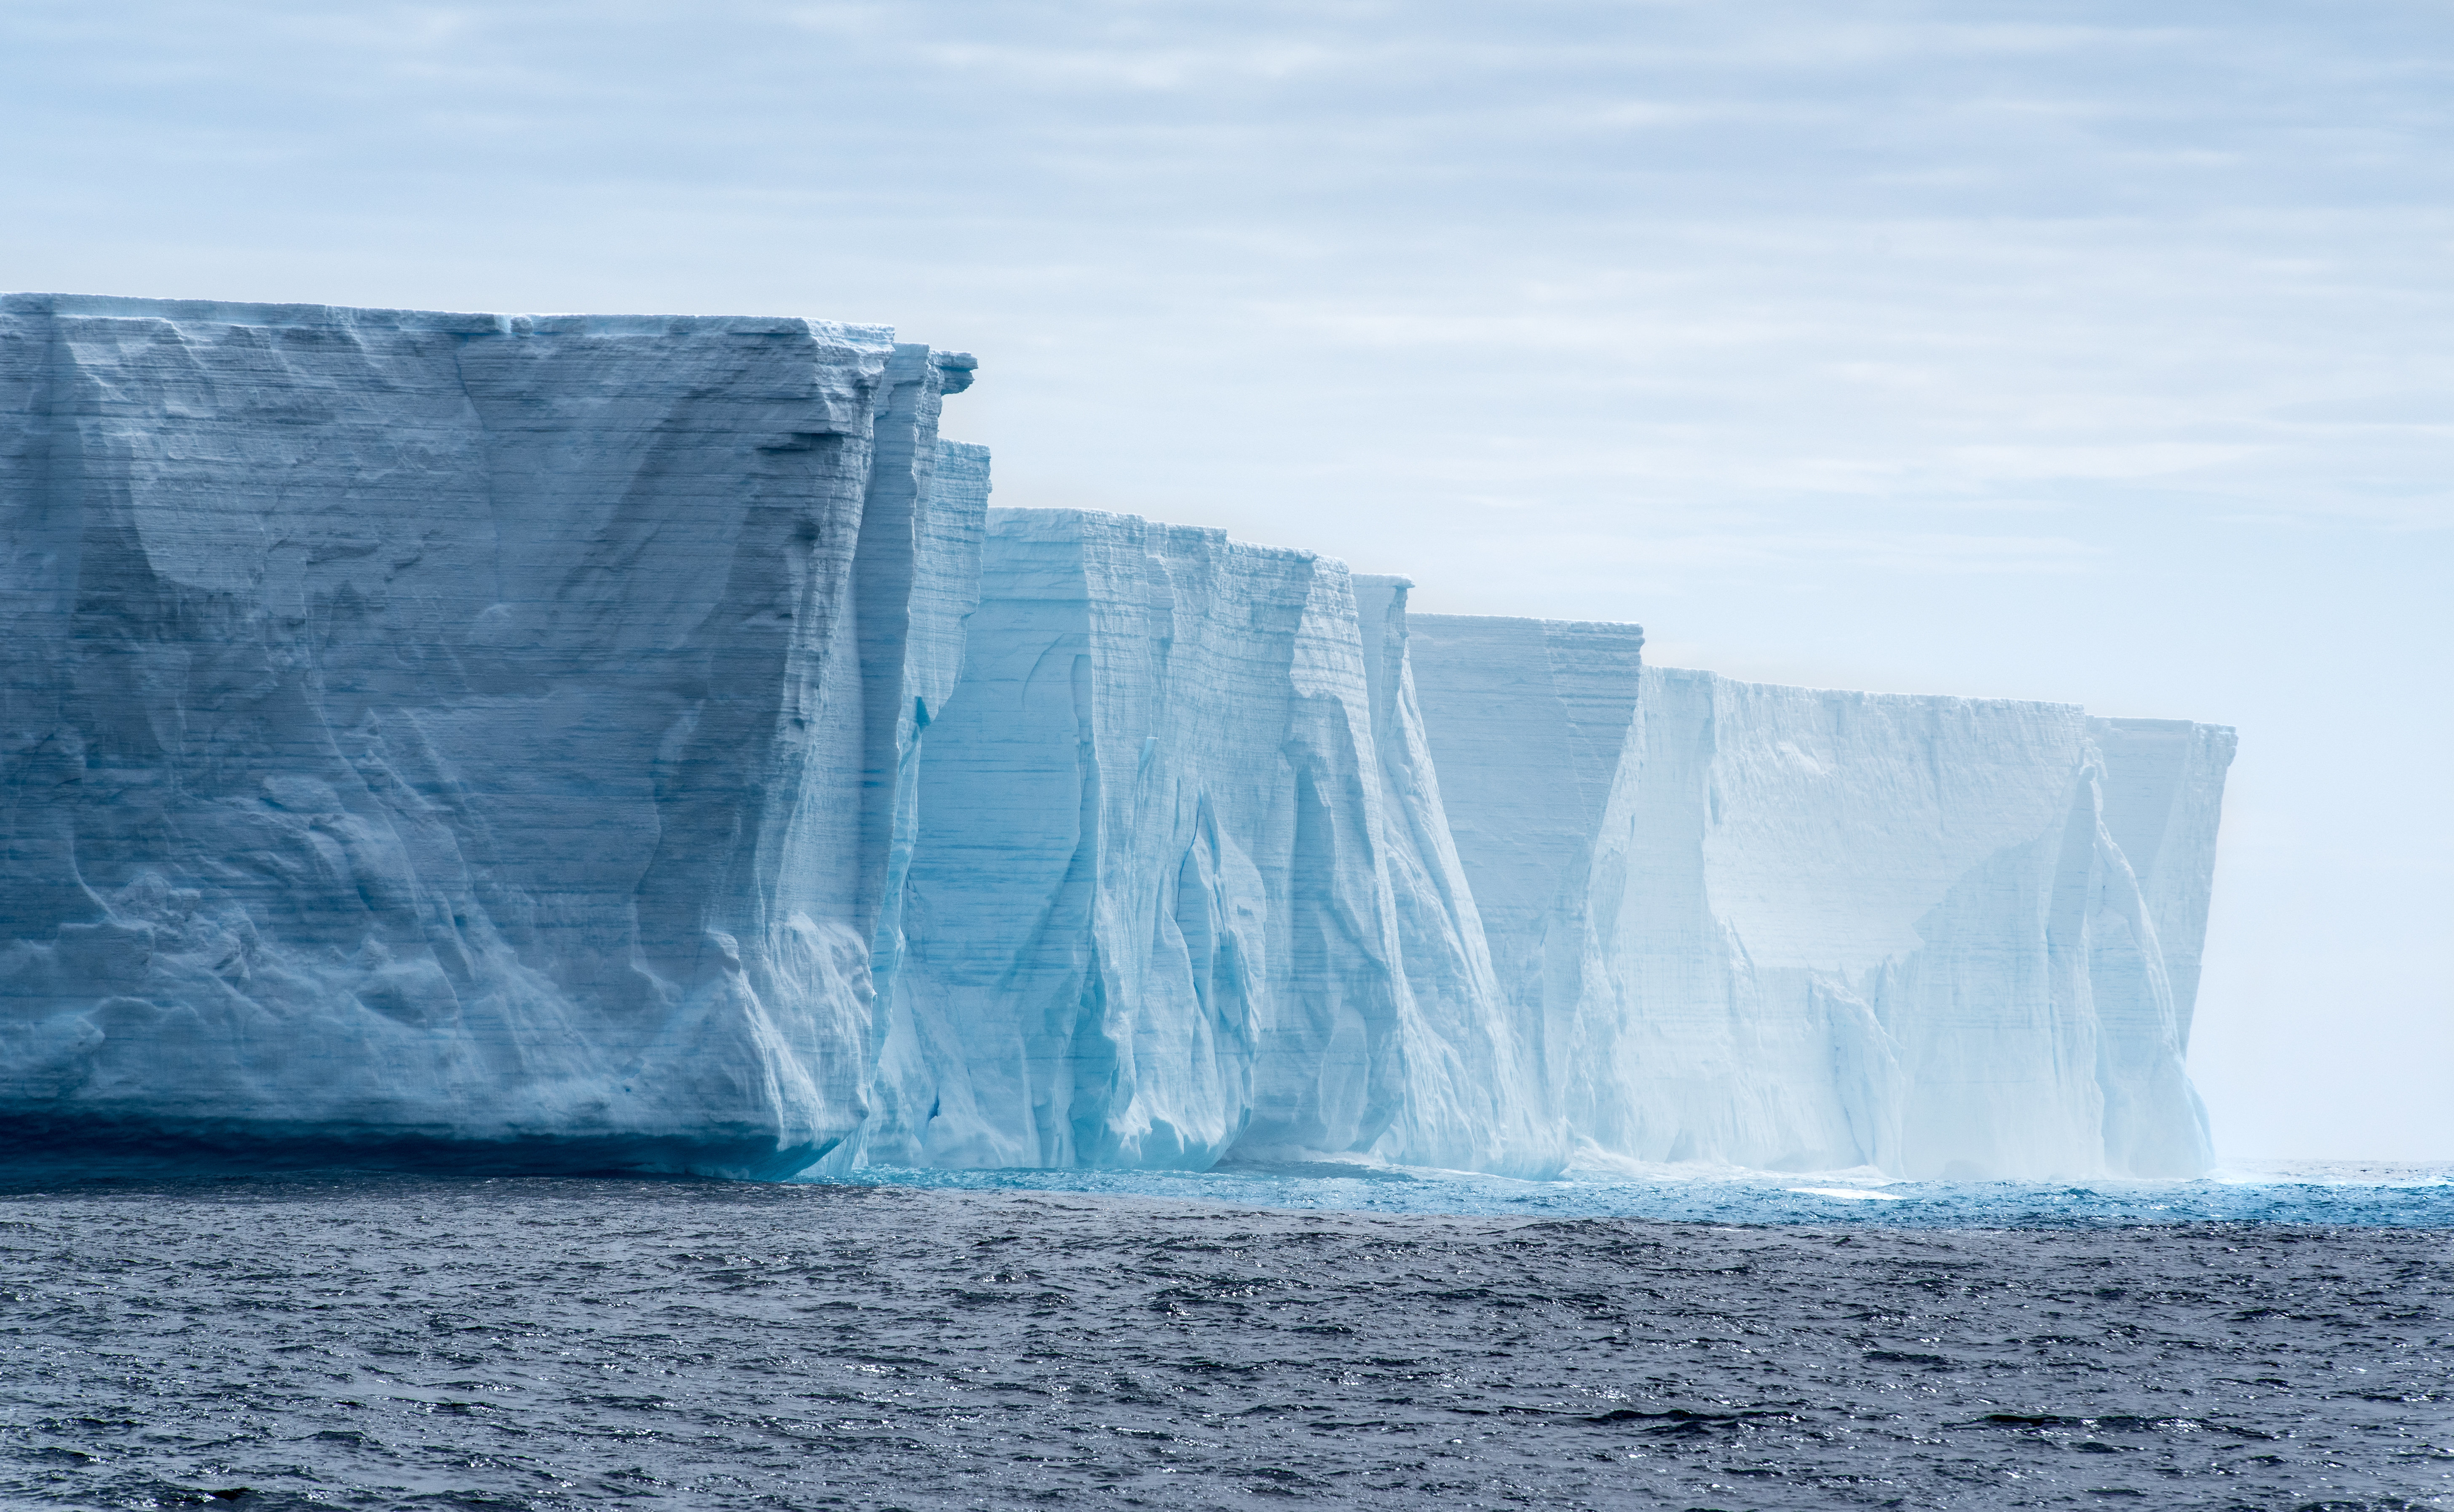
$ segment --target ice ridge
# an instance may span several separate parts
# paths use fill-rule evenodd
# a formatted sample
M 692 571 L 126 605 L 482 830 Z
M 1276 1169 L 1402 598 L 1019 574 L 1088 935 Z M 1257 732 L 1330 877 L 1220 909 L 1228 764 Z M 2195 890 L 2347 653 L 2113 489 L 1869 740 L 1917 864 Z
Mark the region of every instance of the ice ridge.
M 0 482 L 10 665 L 0 683 L 0 1150 L 15 1162 L 343 1162 L 776 1175 L 823 1164 L 1173 1166 L 1328 1156 L 1542 1176 L 1579 1161 L 1700 1162 L 1940 1177 L 2197 1174 L 2210 1164 L 2206 1121 L 2184 1072 L 2231 731 L 2180 721 L 2100 719 L 2062 705 L 1783 688 L 1645 665 L 1637 626 L 1408 613 L 1409 580 L 1125 514 L 989 508 L 989 454 L 936 434 L 974 364 L 872 327 L 774 318 L 512 316 L 28 295 L 0 299 Z

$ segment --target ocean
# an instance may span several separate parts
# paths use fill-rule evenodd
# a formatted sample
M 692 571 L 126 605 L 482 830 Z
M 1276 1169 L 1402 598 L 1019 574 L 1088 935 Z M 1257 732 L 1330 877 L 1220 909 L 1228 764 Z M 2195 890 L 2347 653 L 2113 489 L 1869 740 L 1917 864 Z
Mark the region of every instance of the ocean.
M 369 1175 L 62 1184 L 0 1190 L 0 1503 L 10 1507 L 684 1508 L 1367 1507 L 2411 1509 L 2454 1504 L 2454 1168 L 2291 1164 L 2176 1183 L 1918 1184 L 1872 1176 L 1622 1169 L 1551 1183 L 1327 1164 L 1181 1174 L 862 1172 L 862 1180 L 766 1184 L 608 1179 L 464 1180 Z

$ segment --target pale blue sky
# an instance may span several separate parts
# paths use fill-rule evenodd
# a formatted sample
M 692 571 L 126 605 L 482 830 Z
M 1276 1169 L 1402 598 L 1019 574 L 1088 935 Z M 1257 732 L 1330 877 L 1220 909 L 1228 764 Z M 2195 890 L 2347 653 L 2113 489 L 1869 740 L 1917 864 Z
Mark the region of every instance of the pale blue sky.
M 2448 654 L 2454 632 L 2454 10 L 2441 0 L 2343 4 L 148 4 L 6 0 L 0 31 L 0 288 L 475 308 L 779 312 L 877 321 L 983 359 L 948 431 L 996 448 L 1000 502 L 1126 507 L 1413 574 L 1423 608 L 1640 620 L 1659 662 L 1817 685 L 2048 698 L 2241 727 L 2194 1064 L 2228 1154 L 2454 1158 L 2454 801 L 2449 801 Z

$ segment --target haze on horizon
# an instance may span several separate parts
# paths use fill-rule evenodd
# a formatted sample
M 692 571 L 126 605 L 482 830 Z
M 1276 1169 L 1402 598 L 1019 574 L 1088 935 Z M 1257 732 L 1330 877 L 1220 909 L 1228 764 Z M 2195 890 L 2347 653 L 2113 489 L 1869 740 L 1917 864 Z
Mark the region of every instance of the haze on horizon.
M 981 357 L 981 383 L 949 406 L 948 433 L 995 448 L 998 503 L 1116 508 L 1320 550 L 1416 579 L 1418 609 L 1640 621 L 1654 661 L 1784 683 L 2044 699 L 2240 728 L 2191 1064 L 2226 1156 L 2454 1159 L 2454 805 L 2445 777 L 2454 484 L 2454 31 L 2439 5 L 1961 5 L 860 3 L 87 6 L 28 0 L 0 11 L 0 120 L 19 148 L 1 168 L 0 288 L 459 308 L 792 313 L 879 322 Z

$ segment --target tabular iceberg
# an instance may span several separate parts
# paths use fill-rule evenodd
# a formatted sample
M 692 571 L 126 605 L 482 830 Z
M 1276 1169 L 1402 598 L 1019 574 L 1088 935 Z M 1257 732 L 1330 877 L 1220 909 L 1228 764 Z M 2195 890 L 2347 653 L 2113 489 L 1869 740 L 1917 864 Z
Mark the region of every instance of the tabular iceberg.
M 1208 1165 L 1240 1140 L 1333 1150 L 1369 1142 L 1397 1094 L 1400 988 L 1390 888 L 1374 852 L 1378 820 L 1364 671 L 1346 569 L 1310 553 L 1230 543 L 1223 533 L 1085 511 L 993 511 L 960 685 L 929 732 L 919 767 L 917 838 L 901 905 L 905 946 L 892 993 L 869 1159 L 962 1165 Z
M 1590 1049 L 1582 1024 L 1592 942 L 1597 850 L 1638 704 L 1642 629 L 1632 625 L 1472 616 L 1413 616 L 1404 624 L 1429 764 L 1439 771 L 1450 835 L 1476 905 L 1523 1088 L 1512 1100 L 1544 1116 L 1555 1167 L 1572 1138 L 1571 1096 Z
M 499 317 L 21 295 L 0 306 L 0 507 L 8 511 L 7 893 L 0 908 L 0 1114 L 18 1157 L 91 1148 L 394 1154 L 448 1144 L 454 1161 L 789 1172 L 842 1140 L 861 1120 L 876 934 L 906 699 L 940 689 L 955 647 L 939 579 L 968 582 L 976 529 L 926 510 L 940 393 L 962 383 L 970 359 L 895 344 L 888 329 L 794 320 Z
M 1584 1157 L 1958 1175 L 2189 1174 L 2208 1164 L 2206 1125 L 2183 1072 L 2230 731 L 2183 722 L 2094 719 L 2068 706 L 1775 688 L 1643 665 L 1637 626 L 1408 614 L 1408 582 L 1206 529 L 1081 510 L 990 510 L 987 451 L 938 438 L 939 407 L 974 366 L 872 327 L 773 319 L 488 316 L 18 295 L 0 303 L 0 467 L 10 668 L 0 683 L 0 1155 L 24 1160 L 347 1160 L 781 1175 L 814 1164 L 1173 1166 L 1319 1152 L 1536 1176 Z
M 1369 671 L 1373 734 L 1383 793 L 1381 844 L 1397 905 L 1400 953 L 1412 1008 L 1406 1027 L 1405 1095 L 1391 1125 L 1370 1148 L 1399 1163 L 1528 1175 L 1556 1173 L 1572 1147 L 1547 1056 L 1559 1047 L 1537 1004 L 1504 994 L 1493 954 L 1521 946 L 1521 923 L 1501 889 L 1491 888 L 1496 914 L 1487 914 L 1469 881 L 1459 846 L 1489 837 L 1458 834 L 1444 798 L 1413 667 L 1414 643 L 1407 608 L 1408 578 L 1358 576 L 1358 626 Z M 1495 702 L 1478 713 L 1512 713 L 1509 689 L 1494 689 Z M 1610 627 L 1614 633 L 1642 638 L 1633 627 Z M 1512 969 L 1505 980 L 1520 984 L 1526 973 Z
M 1418 681 L 1467 869 L 1488 919 L 1516 920 L 1517 949 L 1494 949 L 1527 1017 L 1575 1046 L 1554 1072 L 1573 1129 L 1599 1150 L 1651 1162 L 1715 1161 L 1773 1170 L 1874 1166 L 1914 1176 L 2195 1175 L 2210 1162 L 2203 1117 L 2182 1071 L 2215 812 L 2230 732 L 2173 722 L 2094 721 L 2072 706 L 1851 693 L 1745 684 L 1700 672 L 1596 666 L 1592 652 L 1545 667 L 1543 652 L 1589 627 L 1426 617 L 1417 620 Z M 2137 835 L 2171 844 L 2190 902 L 2152 905 L 2105 817 L 2110 809 Z M 1625 739 L 1599 774 L 1560 737 L 1596 685 L 1632 694 L 1603 709 Z M 1533 800 L 1543 816 L 1587 815 L 1589 829 L 1532 830 L 1523 771 L 1579 776 L 1580 802 Z M 1499 719 L 1489 684 L 1505 666 L 1524 706 Z M 2166 960 L 2192 963 L 2178 992 Z

